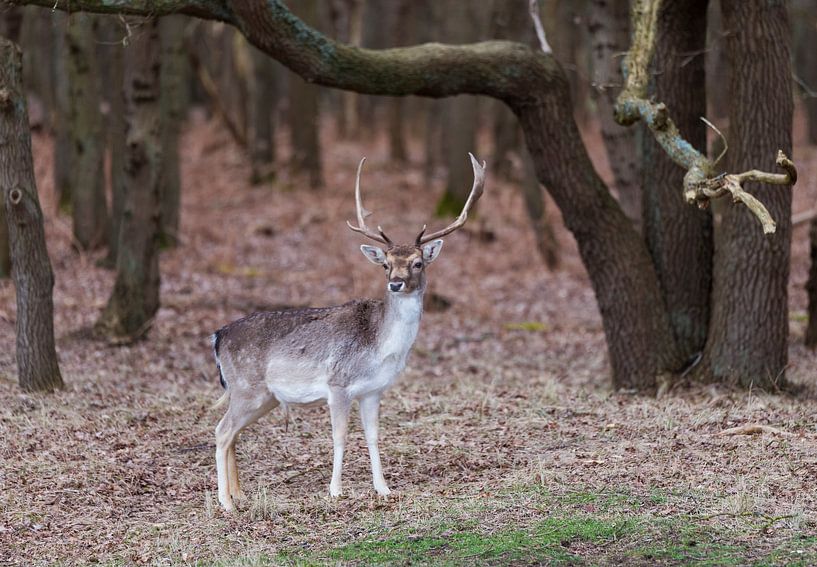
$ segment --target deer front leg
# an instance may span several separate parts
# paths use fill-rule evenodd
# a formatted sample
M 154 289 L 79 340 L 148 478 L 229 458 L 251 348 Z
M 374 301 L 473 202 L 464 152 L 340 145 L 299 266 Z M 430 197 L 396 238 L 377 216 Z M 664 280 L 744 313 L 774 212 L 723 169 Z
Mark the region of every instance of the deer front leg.
M 362 423 L 370 457 L 373 483 L 375 489 L 377 493 L 383 496 L 390 494 L 390 491 L 384 479 L 378 445 L 379 410 L 380 400 L 380 395 L 373 395 L 360 400 L 360 411 Z
M 341 479 L 342 471 L 342 464 L 348 428 L 348 420 L 351 402 L 344 394 L 332 394 L 329 398 L 329 403 L 333 440 L 333 466 L 332 477 L 330 485 L 330 496 L 337 497 L 342 494 L 342 483 Z

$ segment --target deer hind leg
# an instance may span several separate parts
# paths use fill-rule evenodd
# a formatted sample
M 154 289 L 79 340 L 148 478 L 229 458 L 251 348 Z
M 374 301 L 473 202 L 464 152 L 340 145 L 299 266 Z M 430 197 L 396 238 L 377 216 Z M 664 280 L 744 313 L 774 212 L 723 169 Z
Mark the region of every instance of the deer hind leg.
M 348 428 L 348 420 L 351 402 L 344 394 L 330 394 L 329 400 L 329 405 L 332 428 L 333 442 L 333 463 L 332 478 L 330 484 L 330 496 L 337 497 L 342 494 L 342 483 L 341 479 L 342 471 L 342 464 Z
M 387 496 L 390 492 L 383 475 L 381 462 L 378 445 L 378 436 L 380 395 L 371 395 L 360 400 L 360 410 L 361 420 L 370 457 L 373 483 L 375 489 L 377 493 L 383 496 Z
M 232 498 L 244 499 L 245 496 L 241 488 L 237 467 L 235 447 L 235 442 L 228 448 L 227 453 L 228 486 L 230 494 Z
M 241 494 L 238 471 L 235 455 L 235 444 L 241 431 L 278 405 L 277 399 L 266 391 L 262 396 L 255 397 L 236 392 L 231 394 L 230 405 L 225 415 L 219 423 L 216 429 L 216 461 L 219 501 L 226 511 L 236 510 L 232 498 Z

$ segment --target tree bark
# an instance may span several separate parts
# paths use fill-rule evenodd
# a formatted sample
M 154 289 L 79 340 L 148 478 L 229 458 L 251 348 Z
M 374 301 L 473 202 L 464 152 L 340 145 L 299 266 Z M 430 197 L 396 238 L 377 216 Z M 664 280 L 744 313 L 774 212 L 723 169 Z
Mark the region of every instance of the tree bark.
M 0 36 L 8 39 L 13 42 L 18 42 L 22 25 L 23 15 L 22 7 L 3 6 L 5 12 L 0 19 Z M 5 210 L 5 206 L 0 206 L 0 279 L 11 277 L 11 257 L 9 243 L 9 233 Z
M 158 252 L 160 229 L 160 180 L 162 143 L 160 128 L 160 88 L 161 46 L 157 19 L 151 19 L 141 26 L 140 35 L 125 49 L 125 97 L 126 139 L 124 196 L 117 257 L 117 276 L 111 296 L 97 324 L 100 332 L 117 337 L 136 338 L 145 332 L 159 307 L 159 289 L 160 281 Z
M 53 323 L 53 300 L 52 295 L 54 280 L 46 246 L 42 212 L 39 203 L 34 175 L 26 98 L 22 82 L 22 57 L 18 46 L 0 37 L 0 139 L 5 140 L 0 146 L 0 187 L 8 220 L 13 267 L 13 276 L 17 300 L 17 360 L 19 384 L 25 391 L 50 391 L 63 386 L 55 347 Z
M 728 207 L 724 213 L 716 239 L 712 312 L 703 368 L 706 376 L 714 380 L 739 384 L 745 387 L 776 388 L 784 384 L 784 371 L 787 364 L 788 324 L 787 286 L 789 271 L 791 232 L 791 188 L 753 183 L 747 187 L 762 201 L 779 224 L 775 234 L 763 235 L 757 228 L 756 221 L 744 207 Z M 722 7 L 727 49 L 732 68 L 728 168 L 731 172 L 755 168 L 767 170 L 773 169 L 775 152 L 780 148 L 789 155 L 791 150 L 792 100 L 788 20 L 784 3 L 761 0 L 722 0 Z
M 184 30 L 188 19 L 183 16 L 171 16 L 160 19 L 159 30 L 162 46 L 160 110 L 160 121 L 162 148 L 160 179 L 161 222 L 160 227 L 160 239 L 163 247 L 176 247 L 179 241 L 181 192 L 181 185 L 178 148 L 181 129 L 187 110 L 189 98 L 189 89 L 190 67 L 185 48 Z
M 66 34 L 66 42 L 68 50 L 69 113 L 68 124 L 74 162 L 72 170 L 72 203 L 73 233 L 77 245 L 86 250 L 98 248 L 106 243 L 109 232 L 107 205 L 105 195 L 104 159 L 105 149 L 104 122 L 100 105 L 99 69 L 97 59 L 98 46 L 96 42 L 97 22 L 96 17 L 85 13 L 77 13 L 70 16 Z
M 557 270 L 560 263 L 560 250 L 559 243 L 554 232 L 552 224 L 548 220 L 543 191 L 536 173 L 535 165 L 528 151 L 522 147 L 521 155 L 524 165 L 524 176 L 521 185 L 527 213 L 533 231 L 537 249 L 547 268 L 551 271 Z
M 591 91 L 598 108 L 602 137 L 612 172 L 619 201 L 625 213 L 640 231 L 642 214 L 641 191 L 641 168 L 637 136 L 639 126 L 624 127 L 615 122 L 613 108 L 624 81 L 621 71 L 621 55 L 628 48 L 630 21 L 628 0 L 591 0 L 589 8 L 589 29 L 591 36 L 591 57 L 593 84 L 595 88 Z
M 644 234 L 656 269 L 675 338 L 682 355 L 688 358 L 704 349 L 707 334 L 712 276 L 712 217 L 709 211 L 690 206 L 682 199 L 684 171 L 662 149 L 652 136 L 645 136 L 643 142 L 643 220 Z M 707 0 L 677 0 L 663 3 L 659 14 L 655 54 L 653 58 L 651 96 L 667 105 L 683 138 L 695 148 L 706 148 L 706 127 L 700 119 L 706 112 L 705 70 L 703 53 L 705 49 Z

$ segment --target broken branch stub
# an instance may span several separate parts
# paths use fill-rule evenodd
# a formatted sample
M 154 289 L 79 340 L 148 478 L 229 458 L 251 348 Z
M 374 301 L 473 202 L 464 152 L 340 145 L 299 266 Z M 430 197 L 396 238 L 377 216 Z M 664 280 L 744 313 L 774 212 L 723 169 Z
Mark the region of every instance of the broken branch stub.
M 700 206 L 706 206 L 708 200 L 718 198 L 728 193 L 732 195 L 733 202 L 742 202 L 759 219 L 765 234 L 773 234 L 776 229 L 776 223 L 762 203 L 743 189 L 743 184 L 747 182 L 760 182 L 775 185 L 794 185 L 797 180 L 797 171 L 792 161 L 785 155 L 783 151 L 779 149 L 776 161 L 777 166 L 786 173 L 770 173 L 757 170 L 752 170 L 738 174 L 723 174 L 713 178 L 705 179 L 685 188 L 685 197 L 688 203 L 696 203 Z

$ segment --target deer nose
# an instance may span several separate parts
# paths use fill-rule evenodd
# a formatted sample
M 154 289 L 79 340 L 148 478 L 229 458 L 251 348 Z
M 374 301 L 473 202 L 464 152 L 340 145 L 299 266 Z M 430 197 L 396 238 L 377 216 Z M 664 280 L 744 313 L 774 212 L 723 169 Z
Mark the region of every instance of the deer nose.
M 393 292 L 397 292 L 401 291 L 404 287 L 405 286 L 404 282 L 400 281 L 398 282 L 389 282 L 389 290 Z

